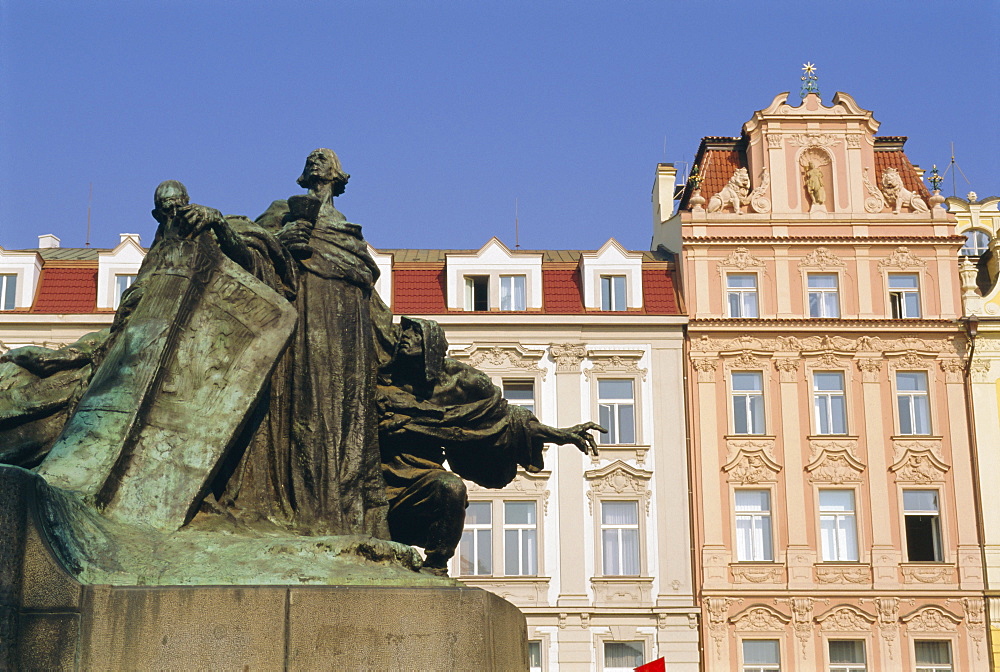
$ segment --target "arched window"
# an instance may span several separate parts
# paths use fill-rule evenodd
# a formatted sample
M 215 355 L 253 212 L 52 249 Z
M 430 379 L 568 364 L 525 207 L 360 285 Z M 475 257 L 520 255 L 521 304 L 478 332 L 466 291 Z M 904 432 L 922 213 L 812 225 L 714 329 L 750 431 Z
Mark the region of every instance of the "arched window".
M 988 251 L 989 239 L 989 235 L 984 231 L 976 229 L 971 229 L 965 232 L 966 243 L 960 251 L 960 256 L 980 256 Z

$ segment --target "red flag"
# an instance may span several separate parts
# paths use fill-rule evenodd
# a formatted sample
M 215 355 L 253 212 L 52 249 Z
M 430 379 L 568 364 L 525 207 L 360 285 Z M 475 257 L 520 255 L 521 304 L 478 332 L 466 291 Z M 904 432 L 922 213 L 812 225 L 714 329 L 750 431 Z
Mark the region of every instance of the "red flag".
M 661 657 L 661 658 L 642 665 L 636 668 L 634 668 L 635 672 L 666 672 L 665 658 Z

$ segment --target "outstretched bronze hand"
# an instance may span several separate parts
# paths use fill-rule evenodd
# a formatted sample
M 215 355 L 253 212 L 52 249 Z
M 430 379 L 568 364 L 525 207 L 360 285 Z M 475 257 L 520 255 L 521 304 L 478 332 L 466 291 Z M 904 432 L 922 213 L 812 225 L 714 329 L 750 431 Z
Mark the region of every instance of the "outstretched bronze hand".
M 572 444 L 585 454 L 597 456 L 598 452 L 596 441 L 590 432 L 594 430 L 606 434 L 606 429 L 594 422 L 586 422 L 565 428 L 558 428 L 538 423 L 534 429 L 535 435 L 547 442 L 561 445 Z

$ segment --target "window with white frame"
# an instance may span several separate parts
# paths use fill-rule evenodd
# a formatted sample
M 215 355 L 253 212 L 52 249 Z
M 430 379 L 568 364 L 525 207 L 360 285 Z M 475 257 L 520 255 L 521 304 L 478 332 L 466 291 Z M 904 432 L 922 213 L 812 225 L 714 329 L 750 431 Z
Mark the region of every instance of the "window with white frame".
M 829 672 L 866 672 L 866 665 L 865 644 L 864 640 L 828 640 L 829 663 L 830 661 Z
M 631 672 L 637 667 L 641 666 L 644 661 L 644 645 L 642 641 L 605 641 L 603 645 L 604 655 L 603 672 Z
M 780 672 L 780 650 L 779 641 L 774 639 L 743 639 L 742 644 L 743 663 L 742 672 Z
M 939 491 L 932 489 L 903 490 L 904 519 L 906 540 L 907 562 L 943 562 L 943 555 L 941 539 L 939 496 Z
M 522 311 L 526 310 L 526 275 L 500 275 L 500 310 L 507 311 Z
M 493 571 L 492 552 L 492 503 L 488 502 L 470 502 L 466 510 L 465 524 L 459 550 L 459 556 L 460 574 L 465 576 L 484 575 L 491 575 Z
M 843 372 L 813 372 L 813 394 L 816 424 L 815 428 L 818 435 L 841 435 L 847 433 L 847 415 L 845 395 L 845 378 Z
M 535 412 L 535 393 L 534 391 L 535 381 L 531 379 L 502 379 L 502 386 L 503 396 L 510 405 L 522 406 L 533 413 Z
M 5 311 L 14 310 L 16 306 L 17 274 L 2 274 L 0 277 L 0 309 Z
M 120 305 L 121 299 L 124 293 L 132 284 L 138 275 L 132 274 L 119 274 L 115 276 L 115 293 L 113 305 L 116 311 Z
M 600 277 L 601 283 L 601 298 L 603 311 L 624 311 L 627 309 L 626 298 L 626 276 L 622 275 L 605 275 Z
M 534 576 L 538 574 L 537 560 L 538 552 L 536 505 L 535 501 L 504 501 L 504 571 L 506 576 Z
M 528 640 L 528 647 L 529 672 L 542 672 L 543 667 L 542 656 L 542 642 L 539 640 Z
M 821 489 L 819 493 L 820 527 L 821 548 L 823 561 L 858 561 L 858 540 L 854 490 L 845 490 Z
M 807 275 L 809 317 L 820 318 L 840 318 L 838 276 L 834 273 L 811 273 Z
M 598 390 L 599 422 L 608 432 L 599 434 L 599 444 L 636 444 L 635 400 L 634 393 L 634 381 L 630 379 L 599 379 L 597 384 Z
M 735 512 L 736 544 L 737 560 L 742 562 L 765 561 L 773 561 L 772 528 L 770 500 L 770 491 L 765 489 L 739 489 L 734 492 Z
M 754 318 L 759 317 L 757 287 L 757 275 L 752 273 L 728 273 L 727 277 L 727 293 L 728 317 L 737 318 Z
M 951 643 L 946 640 L 915 640 L 914 645 L 914 650 L 916 665 L 916 672 L 953 672 L 951 649 Z
M 765 430 L 763 383 L 763 374 L 759 372 L 733 372 L 731 376 L 733 419 L 733 434 L 764 434 Z
M 895 319 L 910 318 L 917 318 L 921 317 L 918 274 L 914 273 L 890 273 L 888 277 L 889 294 L 891 317 Z
M 901 435 L 929 435 L 931 430 L 930 421 L 930 411 L 928 391 L 928 378 L 926 372 L 911 372 L 896 372 L 896 385 L 897 405 L 899 417 L 899 431 Z
M 988 233 L 984 231 L 976 229 L 971 229 L 965 232 L 966 241 L 960 252 L 960 256 L 970 256 L 977 257 L 983 255 L 988 251 L 990 238 Z
M 606 501 L 601 501 L 601 536 L 603 576 L 638 576 L 640 572 L 640 531 L 638 513 L 638 501 Z
M 465 278 L 465 310 L 470 311 L 487 311 L 490 309 L 489 302 L 489 276 L 483 275 L 467 275 Z

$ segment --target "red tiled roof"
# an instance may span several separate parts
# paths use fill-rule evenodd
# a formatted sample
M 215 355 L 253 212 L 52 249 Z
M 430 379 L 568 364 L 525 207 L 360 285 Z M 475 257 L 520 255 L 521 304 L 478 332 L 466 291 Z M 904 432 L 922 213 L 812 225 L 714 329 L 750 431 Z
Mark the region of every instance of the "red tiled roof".
M 425 268 L 393 269 L 393 292 L 392 311 L 398 314 L 434 314 L 447 312 L 446 299 L 446 273 L 444 267 L 434 267 Z
M 676 315 L 680 314 L 677 297 L 671 273 L 668 269 L 643 269 L 643 303 L 646 314 L 659 314 Z
M 577 268 L 555 269 L 543 269 L 543 312 L 555 314 L 571 314 L 584 312 L 580 274 Z
M 879 187 L 881 187 L 881 177 L 887 168 L 895 168 L 902 178 L 905 188 L 916 193 L 926 200 L 931 195 L 923 182 L 918 176 L 912 164 L 902 150 L 889 151 L 875 151 L 874 153 L 875 171 L 879 181 Z
M 57 314 L 92 313 L 96 311 L 97 276 L 98 272 L 97 268 L 63 267 L 52 267 L 47 265 L 42 269 L 36 299 L 30 312 Z

